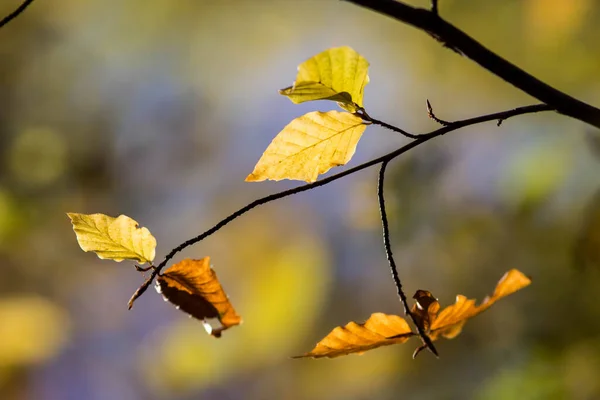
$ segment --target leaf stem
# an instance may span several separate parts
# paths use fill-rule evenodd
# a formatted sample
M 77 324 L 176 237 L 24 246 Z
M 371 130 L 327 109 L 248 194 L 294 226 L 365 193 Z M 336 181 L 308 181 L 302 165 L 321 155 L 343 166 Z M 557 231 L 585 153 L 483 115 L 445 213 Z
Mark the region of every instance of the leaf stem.
M 363 108 L 358 114 L 362 119 L 373 124 L 381 126 L 385 128 L 401 134 L 406 137 L 412 139 L 416 139 L 420 136 L 409 133 L 402 129 L 395 126 L 371 117 Z
M 500 112 L 457 121 L 428 133 L 417 135 L 417 139 L 391 152 L 347 170 L 315 182 L 272 194 L 258 199 L 237 210 L 206 231 L 184 242 L 170 251 L 157 267 L 153 269 L 151 275 L 134 294 L 129 302 L 129 308 L 133 307 L 133 302 L 144 293 L 154 279 L 174 256 L 184 249 L 201 241 L 215 233 L 235 219 L 257 207 L 279 199 L 320 187 L 342 178 L 383 162 L 388 162 L 429 140 L 447 133 L 467 126 L 501 119 L 505 120 L 514 116 L 554 110 L 551 106 L 543 104 L 522 107 Z
M 390 160 L 386 160 L 381 163 L 378 179 L 377 192 L 381 219 L 383 230 L 383 241 L 386 255 L 397 291 L 397 293 L 404 308 L 405 314 L 409 316 L 417 329 L 418 333 L 422 340 L 424 345 L 437 357 L 439 357 L 438 353 L 433 343 L 429 337 L 425 332 L 421 324 L 417 322 L 416 317 L 412 314 L 398 274 L 396 264 L 393 255 L 391 247 L 389 227 L 385 205 L 384 190 L 384 180 L 386 168 Z

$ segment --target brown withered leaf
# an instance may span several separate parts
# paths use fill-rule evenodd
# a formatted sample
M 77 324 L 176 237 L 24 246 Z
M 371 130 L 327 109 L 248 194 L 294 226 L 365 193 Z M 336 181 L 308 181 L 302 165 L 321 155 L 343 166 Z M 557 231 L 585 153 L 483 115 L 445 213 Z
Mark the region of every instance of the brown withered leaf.
M 417 325 L 421 326 L 426 331 L 428 330 L 431 323 L 435 318 L 440 309 L 440 305 L 438 301 L 429 291 L 423 290 L 417 290 L 413 298 L 416 301 L 411 310 L 411 312 L 415 317 Z
M 221 336 L 222 331 L 241 323 L 242 319 L 235 311 L 217 278 L 216 274 L 210 266 L 210 258 L 206 257 L 200 260 L 185 259 L 169 268 L 158 276 L 156 284 L 157 291 L 162 294 L 165 300 L 175 304 L 177 308 L 202 321 L 208 333 L 217 338 Z M 221 323 L 221 327 L 214 329 L 205 320 L 215 318 Z
M 320 341 L 312 351 L 303 355 L 294 357 L 295 358 L 301 358 L 305 357 L 320 358 L 325 357 L 332 358 L 352 353 L 362 353 L 368 350 L 383 346 L 406 342 L 410 336 L 414 335 L 409 325 L 403 318 L 395 315 L 389 315 L 382 313 L 373 313 L 365 323 L 361 324 L 354 322 L 350 322 L 343 327 L 339 326 L 329 333 L 324 339 Z
M 425 290 L 418 290 L 413 297 L 417 303 L 410 309 L 418 323 L 432 340 L 436 340 L 442 337 L 449 339 L 456 337 L 461 331 L 467 320 L 486 310 L 498 300 L 515 292 L 529 285 L 532 281 L 518 270 L 512 269 L 503 276 L 498 283 L 492 296 L 487 296 L 480 305 L 476 306 L 474 301 L 458 294 L 456 304 L 447 307 L 440 312 L 440 305 L 436 298 L 429 292 Z M 388 315 L 381 313 L 374 313 L 363 325 L 352 322 L 343 327 L 337 327 L 318 343 L 314 349 L 308 353 L 294 358 L 310 357 L 315 358 L 327 357 L 331 358 L 354 353 L 361 354 L 366 351 L 383 346 L 406 342 L 412 336 L 419 336 L 412 331 L 405 319 L 395 315 Z M 415 351 L 415 356 L 425 346 L 422 346 Z

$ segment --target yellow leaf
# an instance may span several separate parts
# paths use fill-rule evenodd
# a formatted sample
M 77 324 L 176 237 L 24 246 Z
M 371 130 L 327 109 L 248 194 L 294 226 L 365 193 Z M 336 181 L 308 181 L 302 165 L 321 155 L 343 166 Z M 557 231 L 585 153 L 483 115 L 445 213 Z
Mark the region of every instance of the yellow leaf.
M 343 108 L 350 112 L 357 112 L 357 106 L 362 108 L 364 88 L 369 81 L 367 60 L 350 47 L 344 45 L 343 47 L 333 48 L 320 53 L 299 65 L 296 79 L 293 86 L 280 90 L 280 94 L 287 96 L 295 104 L 315 100 L 334 100 Z
M 456 304 L 447 307 L 438 314 L 440 307 L 439 302 L 430 292 L 423 290 L 418 290 L 413 297 L 417 301 L 411 311 L 414 315 L 417 322 L 432 340 L 436 340 L 442 337 L 449 339 L 456 337 L 461 331 L 467 320 L 484 311 L 501 298 L 509 295 L 529 285 L 532 281 L 517 269 L 512 269 L 503 276 L 498 283 L 493 295 L 485 298 L 481 305 L 476 306 L 474 301 L 458 294 Z M 383 346 L 406 342 L 412 336 L 416 336 L 404 319 L 398 316 L 379 313 L 374 313 L 364 325 L 351 322 L 344 327 L 337 327 L 318 343 L 312 351 L 296 358 L 305 357 L 311 357 L 316 358 L 327 357 L 331 358 L 352 353 L 359 353 Z M 422 346 L 415 351 L 415 355 L 426 347 Z
M 346 164 L 354 154 L 358 142 L 366 127 L 361 118 L 347 112 L 330 111 L 325 113 L 321 112 L 312 112 L 295 119 L 282 130 L 269 145 L 256 165 L 253 172 L 247 177 L 245 181 L 254 181 L 291 179 L 312 182 L 316 181 L 319 175 L 327 172 L 330 168 Z
M 206 257 L 200 260 L 186 259 L 170 267 L 157 278 L 157 291 L 163 295 L 165 299 L 176 305 L 177 308 L 204 322 L 205 327 L 209 333 L 215 337 L 221 337 L 221 332 L 232 326 L 238 325 L 242 322 L 241 318 L 235 311 L 210 265 L 210 258 Z M 207 324 L 204 320 L 217 317 L 222 326 L 216 329 Z
M 364 324 L 358 324 L 352 321 L 343 327 L 339 326 L 329 333 L 325 338 L 320 341 L 312 351 L 296 358 L 308 357 L 317 358 L 327 357 L 332 358 L 353 353 L 361 353 L 378 347 L 406 342 L 410 336 L 414 335 L 408 323 L 401 317 L 394 315 L 389 315 L 381 313 L 374 313 L 370 317 Z
M 137 222 L 129 217 L 124 215 L 115 218 L 102 214 L 90 214 L 66 213 L 70 218 L 80 246 L 86 252 L 93 251 L 102 259 L 108 259 L 119 262 L 125 260 L 133 260 L 143 263 L 151 263 L 155 256 L 156 240 L 146 227 L 139 228 Z

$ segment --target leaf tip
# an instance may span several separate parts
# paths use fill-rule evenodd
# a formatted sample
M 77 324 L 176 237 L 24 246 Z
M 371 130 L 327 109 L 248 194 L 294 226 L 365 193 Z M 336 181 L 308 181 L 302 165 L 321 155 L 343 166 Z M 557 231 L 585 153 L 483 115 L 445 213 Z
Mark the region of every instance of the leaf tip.
M 245 182 L 256 182 L 263 181 L 267 178 L 265 178 L 253 173 L 251 173 L 245 178 Z

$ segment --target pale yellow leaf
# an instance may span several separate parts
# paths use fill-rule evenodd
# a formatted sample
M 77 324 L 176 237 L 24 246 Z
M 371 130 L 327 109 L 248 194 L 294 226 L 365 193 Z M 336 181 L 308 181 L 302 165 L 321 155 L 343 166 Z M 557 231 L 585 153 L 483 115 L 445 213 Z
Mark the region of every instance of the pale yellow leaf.
M 170 302 L 175 304 L 177 308 L 202 321 L 213 318 L 217 318 L 222 326 L 215 329 L 205 323 L 208 333 L 215 337 L 221 337 L 221 332 L 233 326 L 241 324 L 242 319 L 235 311 L 223 289 L 214 271 L 210 266 L 210 258 L 206 257 L 200 260 L 185 259 L 169 268 L 158 276 L 156 284 L 159 292 Z
M 406 321 L 399 316 L 380 313 L 373 313 L 365 323 L 359 325 L 355 322 L 351 322 L 343 327 L 339 326 L 329 333 L 325 338 L 320 341 L 312 351 L 296 358 L 308 357 L 317 358 L 327 357 L 332 358 L 353 353 L 361 353 L 379 347 L 405 342 L 414 334 Z
M 80 246 L 86 252 L 93 251 L 102 259 L 108 259 L 119 262 L 125 260 L 133 260 L 143 263 L 151 263 L 155 256 L 156 240 L 146 227 L 139 228 L 137 222 L 129 217 L 124 215 L 115 218 L 102 214 L 90 214 L 66 213 L 70 218 Z
M 369 62 L 349 46 L 327 49 L 299 65 L 296 79 L 293 86 L 280 90 L 280 94 L 287 96 L 293 103 L 300 103 L 315 100 L 334 100 L 343 108 L 351 112 L 357 111 L 357 106 L 362 108 L 364 89 L 365 85 L 369 82 L 368 71 Z
M 327 172 L 330 168 L 346 164 L 354 154 L 358 142 L 366 127 L 361 118 L 346 112 L 330 111 L 325 113 L 321 112 L 312 112 L 295 119 L 282 130 L 269 145 L 256 165 L 253 172 L 247 177 L 246 181 L 280 180 L 285 179 L 302 180 L 308 182 L 315 182 L 319 175 Z

